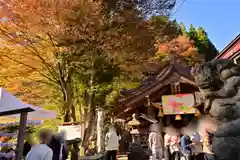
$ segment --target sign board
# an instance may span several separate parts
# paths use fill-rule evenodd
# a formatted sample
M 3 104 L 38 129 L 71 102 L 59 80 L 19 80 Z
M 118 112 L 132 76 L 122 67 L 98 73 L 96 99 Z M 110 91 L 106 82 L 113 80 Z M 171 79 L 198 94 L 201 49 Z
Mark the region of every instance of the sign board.
M 72 140 L 78 138 L 82 139 L 84 135 L 83 136 L 84 131 L 84 127 L 83 129 L 82 125 L 66 125 L 62 126 L 59 126 L 58 129 L 59 134 L 60 132 L 64 132 L 66 137 L 65 136 L 66 140 Z
M 196 113 L 196 109 L 193 107 L 195 104 L 194 94 L 178 94 L 176 95 L 166 95 L 162 96 L 162 100 L 163 114 L 166 115 L 184 114 L 194 114 Z

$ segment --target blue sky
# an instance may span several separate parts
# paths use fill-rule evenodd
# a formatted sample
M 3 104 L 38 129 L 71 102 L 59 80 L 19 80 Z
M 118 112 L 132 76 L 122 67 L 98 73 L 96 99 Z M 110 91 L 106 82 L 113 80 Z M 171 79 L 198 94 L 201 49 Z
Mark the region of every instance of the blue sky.
M 188 28 L 192 23 L 195 27 L 200 26 L 204 28 L 208 34 L 209 37 L 219 51 L 220 51 L 237 36 L 240 32 L 240 0 L 186 0 L 185 2 L 179 10 L 173 17 L 175 19 L 179 22 L 183 22 Z M 178 0 L 177 7 L 183 0 Z

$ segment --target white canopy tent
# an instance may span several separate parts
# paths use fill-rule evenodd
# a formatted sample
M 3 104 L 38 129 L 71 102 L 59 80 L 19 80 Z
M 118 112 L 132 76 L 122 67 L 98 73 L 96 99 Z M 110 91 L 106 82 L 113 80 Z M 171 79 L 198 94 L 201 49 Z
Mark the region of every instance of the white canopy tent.
M 2 88 L 0 88 L 0 116 L 7 116 L 11 118 L 19 118 L 20 116 L 20 124 L 18 136 L 17 151 L 16 160 L 21 160 L 22 158 L 23 151 L 24 135 L 25 128 L 28 117 L 33 120 L 38 120 L 43 119 L 41 120 L 47 119 L 54 118 L 56 117 L 56 113 L 53 111 L 48 111 L 41 108 L 30 105 L 23 102 Z M 29 115 L 28 113 L 29 111 Z
M 54 118 L 56 117 L 56 113 L 53 111 L 46 110 L 39 107 L 36 107 L 29 104 L 27 104 L 23 102 L 2 88 L 0 88 L 0 116 L 5 115 L 6 117 L 6 115 L 10 118 L 20 118 L 19 110 L 20 111 L 25 111 L 30 112 L 28 115 L 28 119 L 31 120 L 41 120 Z M 19 112 L 17 114 L 13 114 L 17 111 Z

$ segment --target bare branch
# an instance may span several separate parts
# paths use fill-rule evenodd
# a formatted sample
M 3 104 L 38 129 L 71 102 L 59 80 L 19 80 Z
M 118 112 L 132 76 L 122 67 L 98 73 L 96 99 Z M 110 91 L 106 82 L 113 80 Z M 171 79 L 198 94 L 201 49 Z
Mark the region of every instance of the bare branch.
M 55 72 L 56 74 L 56 72 L 53 66 L 49 65 L 44 59 L 38 51 L 36 47 L 35 47 L 33 43 L 28 36 L 24 33 L 25 37 L 26 37 L 28 42 L 30 42 L 31 46 L 30 44 L 31 48 L 36 52 L 32 52 L 33 54 L 39 58 L 49 71 L 53 76 L 57 76 L 55 75 L 52 73 Z
M 42 73 L 36 68 L 22 62 L 10 57 L 7 55 L 3 55 L 3 57 L 5 57 L 19 64 L 21 64 L 29 68 L 34 70 L 39 73 L 39 74 L 47 79 L 51 82 L 53 82 L 57 84 L 58 84 L 56 80 L 53 79 Z

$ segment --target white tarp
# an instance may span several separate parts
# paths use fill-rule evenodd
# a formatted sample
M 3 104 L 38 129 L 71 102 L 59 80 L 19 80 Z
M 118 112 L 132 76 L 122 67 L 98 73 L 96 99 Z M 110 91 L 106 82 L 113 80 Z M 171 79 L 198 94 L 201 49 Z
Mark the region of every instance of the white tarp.
M 30 108 L 35 111 L 31 112 L 29 112 L 28 115 L 28 119 L 37 120 L 42 120 L 47 119 L 56 118 L 56 114 L 55 111 L 50 111 L 43 109 L 42 108 L 33 106 L 25 103 L 20 100 L 14 96 L 4 89 L 2 88 L 0 88 L 0 113 L 22 109 L 25 109 Z M 19 118 L 20 116 L 20 114 L 15 114 L 13 115 L 8 115 L 8 117 L 15 118 Z

